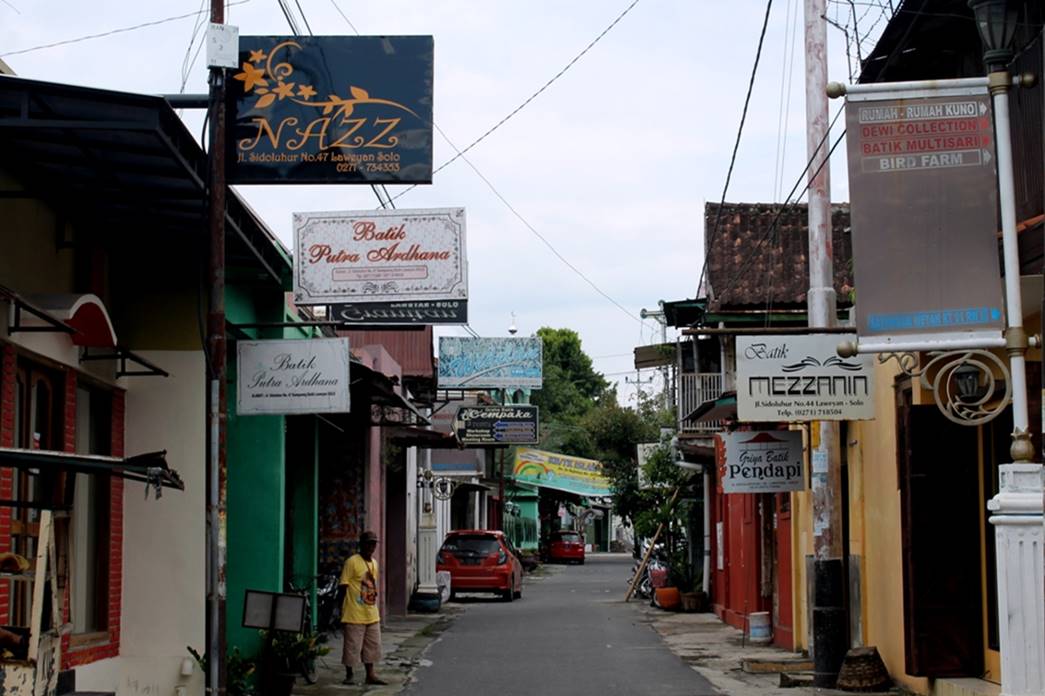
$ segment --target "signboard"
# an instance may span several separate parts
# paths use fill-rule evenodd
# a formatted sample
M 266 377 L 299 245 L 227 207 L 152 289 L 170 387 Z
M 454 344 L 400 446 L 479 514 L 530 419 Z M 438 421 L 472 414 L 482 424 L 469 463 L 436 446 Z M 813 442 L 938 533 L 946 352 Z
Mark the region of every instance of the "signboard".
M 443 301 L 371 302 L 358 302 L 330 305 L 328 309 L 328 317 L 332 320 L 361 325 L 414 325 L 419 326 L 435 324 L 468 324 L 468 305 L 466 300 L 448 300 Z
M 504 406 L 463 406 L 459 408 L 454 420 L 453 428 L 459 442 L 465 446 L 538 444 L 538 407 L 531 405 L 506 405 Z
M 465 212 L 463 208 L 294 213 L 294 297 L 297 304 L 330 304 L 364 302 L 459 301 L 467 299 L 467 264 L 465 250 Z
M 516 454 L 513 475 L 516 481 L 591 497 L 603 497 L 612 495 L 609 480 L 603 474 L 602 464 L 598 461 L 532 449 L 520 449 Z
M 805 487 L 804 478 L 802 433 L 798 431 L 738 431 L 729 433 L 720 433 L 715 436 L 721 443 L 721 454 L 719 458 L 719 476 L 724 493 L 774 493 L 801 490 Z
M 869 420 L 875 417 L 873 395 L 873 359 L 865 353 L 848 359 L 837 356 L 837 347 L 841 341 L 855 340 L 854 336 L 842 334 L 815 334 L 810 335 L 740 336 L 736 338 L 737 386 L 737 405 L 738 419 L 743 422 L 782 422 L 822 420 Z
M 349 341 L 346 337 L 325 339 L 271 340 L 263 341 L 238 341 L 237 346 L 237 415 L 339 413 L 350 412 L 349 366 L 350 362 Z
M 440 337 L 439 346 L 438 384 L 440 389 L 540 388 L 542 384 L 543 354 L 543 340 L 538 337 L 473 338 L 469 337 Z
M 861 337 L 983 332 L 999 333 L 1004 324 L 997 238 L 996 172 L 989 96 L 985 87 L 903 95 L 899 92 L 849 95 L 846 107 L 851 214 L 855 280 L 858 296 L 858 333 Z
M 239 71 L 231 72 L 227 162 L 229 183 L 428 184 L 432 178 L 433 37 L 429 36 L 349 37 L 322 36 L 307 37 L 248 36 L 239 38 Z

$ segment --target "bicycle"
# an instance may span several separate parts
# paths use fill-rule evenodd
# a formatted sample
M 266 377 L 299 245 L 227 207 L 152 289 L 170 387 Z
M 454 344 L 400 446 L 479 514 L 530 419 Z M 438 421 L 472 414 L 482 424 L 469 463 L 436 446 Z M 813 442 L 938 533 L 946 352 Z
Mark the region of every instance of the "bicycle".
M 304 624 L 312 631 L 312 611 L 311 590 L 315 585 L 318 608 L 315 630 L 317 643 L 325 643 L 329 632 L 340 627 L 340 611 L 337 605 L 338 591 L 338 575 L 331 573 L 323 575 L 311 576 L 295 576 L 288 580 L 286 585 L 289 592 L 304 596 Z M 308 685 L 315 684 L 317 680 L 316 661 L 316 651 L 310 650 L 300 657 L 295 668 Z M 303 583 L 294 581 L 304 579 Z

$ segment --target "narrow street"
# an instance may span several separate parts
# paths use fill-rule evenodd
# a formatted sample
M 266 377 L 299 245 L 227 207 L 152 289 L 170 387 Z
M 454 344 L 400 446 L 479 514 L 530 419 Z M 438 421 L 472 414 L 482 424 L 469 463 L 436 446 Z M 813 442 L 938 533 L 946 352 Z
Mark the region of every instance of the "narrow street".
M 432 665 L 418 669 L 405 693 L 423 696 L 499 693 L 634 695 L 646 694 L 699 696 L 716 693 L 709 683 L 668 650 L 660 638 L 633 607 L 621 604 L 632 560 L 628 555 L 593 555 L 584 566 L 551 566 L 546 575 L 527 580 L 522 599 L 511 603 L 480 595 L 466 595 L 458 601 L 468 608 L 425 654 Z

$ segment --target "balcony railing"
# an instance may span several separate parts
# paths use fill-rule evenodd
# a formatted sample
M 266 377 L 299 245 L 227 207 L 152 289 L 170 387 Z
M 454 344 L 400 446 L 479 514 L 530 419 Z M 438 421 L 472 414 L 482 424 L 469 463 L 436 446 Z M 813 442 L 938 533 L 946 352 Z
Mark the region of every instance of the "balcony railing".
M 679 407 L 678 411 L 680 420 L 690 413 L 704 402 L 718 398 L 722 392 L 722 375 L 718 373 L 682 373 L 680 382 Z M 680 423 L 679 433 L 691 433 L 714 432 L 720 429 L 720 422 L 716 421 L 696 423 L 687 421 Z

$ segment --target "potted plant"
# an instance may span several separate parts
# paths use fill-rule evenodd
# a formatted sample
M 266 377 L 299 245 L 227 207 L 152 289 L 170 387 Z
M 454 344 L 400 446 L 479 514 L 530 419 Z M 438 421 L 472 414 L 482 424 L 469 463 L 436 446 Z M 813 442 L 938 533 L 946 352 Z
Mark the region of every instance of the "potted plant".
M 241 655 L 238 648 L 234 647 L 228 654 L 226 662 L 226 671 L 227 675 L 226 692 L 228 696 L 254 696 L 255 692 L 252 681 L 252 677 L 255 671 L 255 665 L 254 661 Z M 207 657 L 201 654 L 191 647 L 186 648 L 196 661 L 205 676 L 208 672 L 208 664 Z
M 329 653 L 330 649 L 323 644 L 322 637 L 310 629 L 308 631 L 296 634 L 282 631 L 260 631 L 265 645 L 263 655 L 267 655 L 266 674 L 267 687 L 266 692 L 272 696 L 289 696 L 293 688 L 297 675 L 313 675 L 315 670 L 315 659 Z

